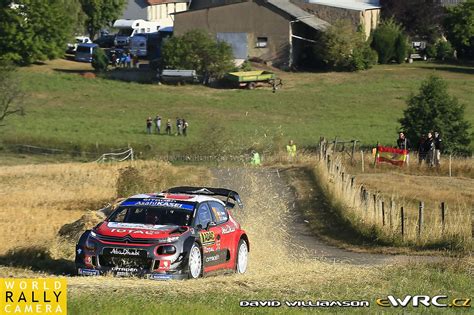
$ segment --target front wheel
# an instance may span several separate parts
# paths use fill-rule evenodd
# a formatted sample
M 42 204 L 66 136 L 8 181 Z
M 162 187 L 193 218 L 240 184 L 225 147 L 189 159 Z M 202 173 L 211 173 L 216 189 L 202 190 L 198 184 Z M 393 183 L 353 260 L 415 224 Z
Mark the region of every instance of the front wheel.
M 199 278 L 202 274 L 203 269 L 202 266 L 202 256 L 201 251 L 198 244 L 196 243 L 195 242 L 191 248 L 188 261 L 188 270 L 189 270 L 188 274 L 189 278 L 194 279 Z
M 239 242 L 237 249 L 236 271 L 236 273 L 241 274 L 245 273 L 247 268 L 248 262 L 248 246 L 246 241 L 242 239 Z

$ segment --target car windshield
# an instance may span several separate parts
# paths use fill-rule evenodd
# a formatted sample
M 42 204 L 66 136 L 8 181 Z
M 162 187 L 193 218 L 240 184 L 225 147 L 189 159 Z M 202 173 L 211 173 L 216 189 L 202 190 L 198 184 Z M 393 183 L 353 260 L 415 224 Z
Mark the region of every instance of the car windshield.
M 157 225 L 168 225 L 189 226 L 191 223 L 193 211 L 178 209 L 170 207 L 119 207 L 109 218 L 109 222 L 130 223 Z
M 131 29 L 120 29 L 117 34 L 117 35 L 122 36 L 129 36 L 133 33 L 133 29 L 129 28 Z
M 91 51 L 90 47 L 84 46 L 78 46 L 77 51 L 77 52 L 82 53 L 90 53 Z

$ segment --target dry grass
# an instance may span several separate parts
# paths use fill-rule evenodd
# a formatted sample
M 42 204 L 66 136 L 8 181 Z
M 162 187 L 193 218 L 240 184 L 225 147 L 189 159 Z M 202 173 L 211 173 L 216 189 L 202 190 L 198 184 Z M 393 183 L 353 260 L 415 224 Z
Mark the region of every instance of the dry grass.
M 119 164 L 72 163 L 0 167 L 0 203 L 2 207 L 0 211 L 0 229 L 6 241 L 0 242 L 0 254 L 18 247 L 33 247 L 38 246 L 48 248 L 62 226 L 77 220 L 90 210 L 97 210 L 115 199 L 117 194 L 116 185 L 120 170 L 128 165 L 132 165 L 145 175 L 147 179 L 152 180 L 157 191 L 175 183 L 195 183 L 210 176 L 206 170 L 197 167 L 192 173 L 189 167 L 176 168 L 167 163 L 150 161 Z
M 315 170 L 316 176 L 342 215 L 364 234 L 388 244 L 396 244 L 413 245 L 419 247 L 434 247 L 447 248 L 465 251 L 469 251 L 472 246 L 472 225 L 471 221 L 472 201 L 472 179 L 456 179 L 387 174 L 383 174 L 374 180 L 374 174 L 365 176 L 365 181 L 369 181 L 377 190 L 368 191 L 365 197 L 361 193 L 362 188 L 367 188 L 359 184 L 364 181 L 364 175 L 358 175 L 352 187 L 350 176 L 340 162 L 340 158 L 331 157 L 332 161 L 329 167 L 325 162 L 318 163 Z M 438 202 L 450 200 L 444 228 L 441 221 L 441 215 Z M 423 221 L 420 234 L 417 199 L 422 196 L 421 200 L 425 202 Z M 404 233 L 402 233 L 401 207 L 404 207 Z M 458 183 L 457 188 L 452 182 Z M 342 172 L 346 178 L 342 179 Z M 382 200 L 384 205 L 382 212 Z

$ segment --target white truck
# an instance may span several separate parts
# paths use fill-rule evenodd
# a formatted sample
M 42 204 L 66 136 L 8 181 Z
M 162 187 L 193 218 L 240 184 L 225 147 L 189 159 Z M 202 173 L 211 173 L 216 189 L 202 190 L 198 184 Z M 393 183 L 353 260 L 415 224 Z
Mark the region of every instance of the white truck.
M 113 27 L 119 30 L 115 38 L 115 46 L 120 47 L 128 46 L 130 42 L 130 38 L 137 34 L 145 34 L 154 33 L 158 32 L 160 26 L 158 22 L 145 21 L 141 19 L 135 20 L 124 19 L 120 19 L 115 21 Z

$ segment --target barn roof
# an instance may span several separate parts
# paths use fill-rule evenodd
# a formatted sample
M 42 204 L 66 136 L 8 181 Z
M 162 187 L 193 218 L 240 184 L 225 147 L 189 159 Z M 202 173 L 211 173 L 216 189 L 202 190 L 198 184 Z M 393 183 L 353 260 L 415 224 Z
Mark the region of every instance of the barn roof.
M 297 20 L 305 24 L 314 29 L 321 31 L 326 29 L 326 28 L 331 25 L 327 22 L 307 12 L 296 5 L 292 3 L 288 0 L 267 0 L 268 3 L 292 16 Z

